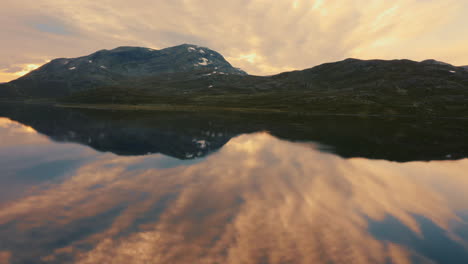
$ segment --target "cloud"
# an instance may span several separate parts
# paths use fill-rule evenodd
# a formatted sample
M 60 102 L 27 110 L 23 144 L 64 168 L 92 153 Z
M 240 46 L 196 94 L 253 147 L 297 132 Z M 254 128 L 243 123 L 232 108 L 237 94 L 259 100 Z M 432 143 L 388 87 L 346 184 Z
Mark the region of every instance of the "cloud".
M 18 78 L 40 67 L 43 63 L 41 64 L 16 64 L 12 65 L 8 68 L 0 69 L 0 82 L 11 80 Z
M 12 74 L 17 76 L 21 76 L 27 73 L 40 67 L 40 64 L 24 64 L 22 65 L 13 65 L 12 67 L 5 69 L 4 69 L 0 72 L 7 74 Z
M 69 35 L 74 34 L 73 29 L 68 26 L 61 21 L 56 19 L 53 19 L 49 17 L 36 17 L 29 22 L 29 25 L 35 29 L 36 29 L 42 32 L 61 35 Z
M 339 60 L 349 57 L 372 58 L 407 58 L 419 60 L 427 58 L 435 58 L 457 64 L 468 64 L 468 51 L 468 29 L 464 25 L 463 15 L 468 11 L 468 2 L 459 0 L 433 1 L 409 0 L 383 1 L 379 0 L 294 0 L 249 0 L 224 1 L 208 0 L 192 0 L 156 1 L 142 0 L 129 2 L 122 0 L 96 2 L 91 0 L 73 1 L 43 0 L 38 6 L 37 1 L 27 0 L 7 1 L 0 12 L 2 25 L 8 25 L 0 29 L 0 34 L 8 36 L 0 53 L 0 60 L 7 64 L 29 63 L 25 60 L 41 56 L 50 59 L 57 57 L 73 57 L 87 54 L 97 50 L 124 45 L 135 45 L 162 48 L 183 43 L 193 43 L 212 48 L 226 56 L 234 65 L 242 68 L 253 74 L 266 75 L 286 70 L 307 68 L 324 62 Z M 42 22 L 31 25 L 31 18 L 39 18 Z

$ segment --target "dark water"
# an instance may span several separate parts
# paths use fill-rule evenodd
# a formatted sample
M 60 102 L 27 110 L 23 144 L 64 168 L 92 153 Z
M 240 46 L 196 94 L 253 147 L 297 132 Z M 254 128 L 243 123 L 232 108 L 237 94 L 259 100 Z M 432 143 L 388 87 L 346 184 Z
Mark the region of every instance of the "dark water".
M 80 111 L 34 106 L 0 106 L 0 121 L 0 263 L 310 263 L 468 263 L 468 191 L 467 127 L 465 120 L 429 120 L 338 117 L 315 117 L 193 113 Z

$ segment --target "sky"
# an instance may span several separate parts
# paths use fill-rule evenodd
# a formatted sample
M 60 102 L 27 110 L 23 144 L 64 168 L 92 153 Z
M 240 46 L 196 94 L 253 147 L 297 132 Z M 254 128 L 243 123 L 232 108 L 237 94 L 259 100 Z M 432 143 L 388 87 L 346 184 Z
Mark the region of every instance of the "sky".
M 464 0 L 229 0 L 222 1 L 216 0 L 84 0 L 76 1 L 54 0 L 1 0 L 0 23 L 1 46 L 0 53 L 0 83 L 12 80 L 55 58 L 84 56 L 102 49 L 110 49 L 120 46 L 141 46 L 158 49 L 186 43 L 207 47 L 222 53 L 230 63 L 254 75 L 268 75 L 291 70 L 309 68 L 319 64 L 348 58 L 373 59 L 410 59 L 414 60 L 435 59 L 457 65 L 468 65 L 468 28 L 465 16 L 468 12 L 468 1 Z

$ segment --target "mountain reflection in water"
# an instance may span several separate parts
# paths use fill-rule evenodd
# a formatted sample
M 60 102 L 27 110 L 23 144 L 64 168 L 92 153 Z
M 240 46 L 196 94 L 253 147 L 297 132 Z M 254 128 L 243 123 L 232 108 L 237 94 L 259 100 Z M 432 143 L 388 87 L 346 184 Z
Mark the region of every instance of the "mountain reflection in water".
M 0 104 L 0 115 L 22 123 L 58 142 L 74 142 L 89 146 L 98 151 L 127 156 L 134 156 L 158 153 L 179 159 L 194 159 L 206 156 L 223 147 L 230 139 L 239 135 L 266 131 L 277 138 L 295 142 L 320 142 L 322 150 L 326 150 L 346 158 L 360 157 L 404 162 L 422 160 L 454 160 L 468 157 L 468 119 L 399 117 L 339 116 L 320 116 L 296 114 L 273 113 L 198 112 L 148 111 L 121 111 L 61 108 L 46 105 L 18 104 Z
M 278 139 L 266 133 L 245 134 L 233 138 L 217 152 L 202 159 L 192 160 L 179 160 L 158 154 L 153 155 L 124 157 L 109 153 L 100 153 L 82 145 L 54 143 L 31 128 L 5 118 L 0 118 L 0 165 L 4 172 L 0 177 L 0 248 L 0 263 L 310 263 L 468 263 L 468 194 L 468 160 L 400 163 L 360 158 L 345 159 L 335 155 L 321 152 L 311 143 L 294 143 Z

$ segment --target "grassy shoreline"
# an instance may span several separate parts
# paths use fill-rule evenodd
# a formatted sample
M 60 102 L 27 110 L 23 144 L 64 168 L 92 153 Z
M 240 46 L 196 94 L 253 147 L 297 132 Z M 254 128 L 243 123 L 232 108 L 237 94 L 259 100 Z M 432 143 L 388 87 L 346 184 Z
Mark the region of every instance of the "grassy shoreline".
M 68 108 L 86 109 L 105 110 L 111 110 L 134 111 L 181 111 L 194 112 L 217 111 L 242 112 L 269 113 L 287 113 L 288 111 L 273 109 L 246 108 L 236 107 L 228 107 L 206 106 L 184 105 L 156 104 L 143 104 L 139 105 L 121 104 L 99 104 L 61 103 L 57 103 L 53 105 L 57 107 Z
M 331 116 L 368 117 L 380 117 L 393 118 L 397 117 L 408 118 L 423 117 L 416 114 L 379 113 L 351 113 L 329 112 L 316 111 L 307 109 L 293 108 L 285 108 L 275 109 L 271 108 L 239 107 L 207 106 L 184 104 L 116 104 L 94 103 L 73 103 L 57 102 L 56 100 L 46 99 L 37 100 L 16 100 L 14 101 L 0 100 L 0 103 L 19 104 L 27 104 L 46 105 L 59 108 L 78 109 L 100 110 L 115 111 L 152 111 L 175 112 L 220 112 L 261 114 L 286 114 L 302 116 Z M 424 118 L 451 119 L 468 119 L 468 117 L 458 116 L 427 116 Z
M 242 113 L 279 114 L 288 114 L 308 116 L 338 116 L 361 117 L 417 117 L 414 115 L 396 115 L 374 114 L 353 114 L 337 113 L 315 112 L 310 112 L 294 110 L 275 109 L 267 108 L 255 108 L 229 107 L 207 106 L 181 105 L 169 105 L 157 104 L 139 105 L 117 104 L 74 104 L 58 103 L 53 106 L 62 108 L 81 109 L 124 111 L 156 111 L 179 112 L 235 112 Z

